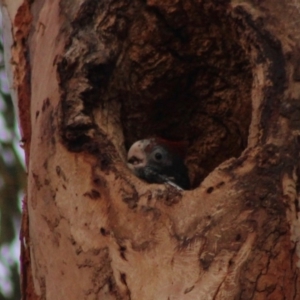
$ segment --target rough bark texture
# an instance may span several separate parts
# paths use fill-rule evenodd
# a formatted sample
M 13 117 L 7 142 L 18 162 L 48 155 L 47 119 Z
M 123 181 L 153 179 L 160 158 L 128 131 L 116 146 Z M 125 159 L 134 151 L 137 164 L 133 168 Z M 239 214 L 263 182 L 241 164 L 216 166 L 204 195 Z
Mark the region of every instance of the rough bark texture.
M 292 0 L 278 1 L 123 0 L 98 1 L 90 0 L 36 0 L 4 5 L 4 10 L 10 17 L 13 38 L 12 53 L 14 84 L 17 96 L 28 164 L 28 199 L 24 204 L 24 218 L 22 234 L 22 270 L 24 299 L 244 299 L 300 299 L 299 258 L 300 254 L 299 187 L 300 73 L 300 4 Z M 126 166 L 126 151 L 134 140 L 155 135 L 169 139 L 187 141 L 189 146 L 186 160 L 193 184 L 193 190 L 180 192 L 169 186 L 145 183 L 132 175 Z

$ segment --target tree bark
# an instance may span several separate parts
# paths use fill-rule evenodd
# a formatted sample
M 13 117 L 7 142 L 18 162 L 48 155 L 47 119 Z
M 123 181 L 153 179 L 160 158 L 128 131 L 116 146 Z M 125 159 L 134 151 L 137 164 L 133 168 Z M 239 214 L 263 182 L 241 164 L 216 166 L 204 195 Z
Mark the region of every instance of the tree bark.
M 22 233 L 22 287 L 24 299 L 257 299 L 300 299 L 299 257 L 300 253 L 299 189 L 300 69 L 300 5 L 295 0 L 279 1 L 266 1 L 134 0 L 103 1 L 85 0 L 11 0 L 2 3 L 7 26 L 6 37 L 11 36 L 11 44 L 7 43 L 7 51 L 11 52 L 10 66 L 27 161 L 28 175 L 28 190 L 24 204 Z M 126 166 L 126 151 L 135 140 L 152 136 L 185 141 L 189 144 L 186 160 L 192 182 L 193 189 L 181 192 L 167 185 L 149 184 L 135 177 Z

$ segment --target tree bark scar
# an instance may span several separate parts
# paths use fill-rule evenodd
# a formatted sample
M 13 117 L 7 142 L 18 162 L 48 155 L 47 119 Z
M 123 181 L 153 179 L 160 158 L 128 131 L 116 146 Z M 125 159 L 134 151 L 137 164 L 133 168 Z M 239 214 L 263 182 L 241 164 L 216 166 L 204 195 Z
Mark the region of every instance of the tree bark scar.
M 132 299 L 131 298 L 131 293 L 129 288 L 127 284 L 126 278 L 126 274 L 124 273 L 120 273 L 120 278 L 121 282 L 125 285 L 127 290 L 128 300 Z
M 62 103 L 61 110 L 62 116 L 61 131 L 63 140 L 69 149 L 76 152 L 84 150 L 92 152 L 98 145 L 94 145 L 94 139 L 107 139 L 105 132 L 100 132 L 94 121 L 93 111 L 101 102 L 102 94 L 106 92 L 107 87 L 116 62 L 118 50 L 114 48 L 117 46 L 116 37 L 111 40 L 110 28 L 105 28 L 105 25 L 110 21 L 108 15 L 102 15 L 105 4 L 101 2 L 89 1 L 84 1 L 74 16 L 74 20 L 70 24 L 69 33 L 72 37 L 66 45 L 65 53 L 58 64 L 58 71 L 62 93 Z M 105 145 L 100 145 L 101 149 Z M 104 29 L 98 32 L 100 28 Z M 117 34 L 114 30 L 114 35 Z
M 12 64 L 14 67 L 14 85 L 16 87 L 18 98 L 23 100 L 18 102 L 19 116 L 22 137 L 26 142 L 24 147 L 26 163 L 28 166 L 28 162 L 30 154 L 31 128 L 31 117 L 28 108 L 30 105 L 31 86 L 30 88 L 30 68 L 28 52 L 29 53 L 28 45 L 26 42 L 30 33 L 32 17 L 30 10 L 30 1 L 24 1 L 22 5 L 19 8 L 14 20 L 13 20 L 15 28 L 14 33 L 14 45 L 12 48 Z
M 266 76 L 265 80 L 270 82 L 270 84 L 266 85 L 264 89 L 263 102 L 263 107 L 261 117 L 261 128 L 267 128 L 268 124 L 275 124 L 278 117 L 281 100 L 287 84 L 286 66 L 286 62 L 282 48 L 281 42 L 277 39 L 275 35 L 271 33 L 265 28 L 264 29 L 262 20 L 255 21 L 251 15 L 241 6 L 237 6 L 234 10 L 234 14 L 243 17 L 237 21 L 243 23 L 247 30 L 246 33 L 258 49 L 257 54 L 257 63 L 262 63 L 266 67 L 265 76 Z M 269 130 L 264 130 L 261 142 L 265 142 L 269 134 L 276 132 L 276 126 L 272 126 Z
M 94 189 L 92 189 L 92 190 L 83 194 L 84 196 L 88 197 L 93 200 L 97 200 L 101 198 L 101 196 L 100 192 Z
M 14 20 L 12 20 L 13 24 L 13 34 L 14 44 L 12 48 L 12 64 L 14 68 L 14 85 L 17 92 L 18 102 L 19 118 L 22 137 L 24 141 L 25 161 L 27 168 L 28 166 L 30 157 L 31 137 L 31 117 L 30 113 L 31 101 L 31 87 L 30 76 L 31 74 L 29 58 L 29 48 L 28 39 L 32 24 L 32 16 L 30 11 L 31 1 L 23 1 L 17 12 Z M 21 237 L 21 280 L 22 295 L 24 300 L 29 299 L 31 300 L 40 299 L 35 290 L 32 276 L 30 252 L 31 245 L 29 233 L 28 203 L 25 198 L 23 205 L 23 209 L 21 231 L 20 235 Z

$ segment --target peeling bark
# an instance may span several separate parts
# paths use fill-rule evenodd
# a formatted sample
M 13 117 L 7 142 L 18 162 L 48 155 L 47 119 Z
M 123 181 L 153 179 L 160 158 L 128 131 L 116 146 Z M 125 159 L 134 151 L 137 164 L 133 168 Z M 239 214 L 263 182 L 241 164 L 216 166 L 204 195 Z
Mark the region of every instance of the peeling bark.
M 103 1 L 37 0 L 21 2 L 13 7 L 3 4 L 12 25 L 13 44 L 11 48 L 14 86 L 19 109 L 20 124 L 23 131 L 28 171 L 28 193 L 24 204 L 22 236 L 22 271 L 24 299 L 276 299 L 300 299 L 299 284 L 300 227 L 299 218 L 299 92 L 300 32 L 298 28 L 300 9 L 295 1 L 211 1 L 189 0 L 165 1 L 117 0 Z M 180 192 L 169 186 L 145 183 L 132 175 L 126 166 L 126 152 L 133 141 L 150 136 L 186 141 L 189 145 L 186 161 L 193 184 L 192 190 Z

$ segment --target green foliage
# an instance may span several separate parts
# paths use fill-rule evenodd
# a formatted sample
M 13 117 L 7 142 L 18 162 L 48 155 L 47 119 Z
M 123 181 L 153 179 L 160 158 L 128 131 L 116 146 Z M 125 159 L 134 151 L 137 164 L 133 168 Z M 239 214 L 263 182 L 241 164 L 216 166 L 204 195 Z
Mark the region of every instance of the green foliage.
M 21 199 L 25 184 L 25 174 L 22 160 L 22 155 L 18 145 L 19 141 L 19 137 L 17 131 L 16 120 L 12 100 L 9 93 L 8 84 L 5 75 L 3 56 L 3 45 L 0 41 L 0 300 L 10 300 L 20 299 L 19 268 L 19 259 L 18 255 L 19 249 L 19 240 L 18 238 L 20 226 L 21 208 Z

